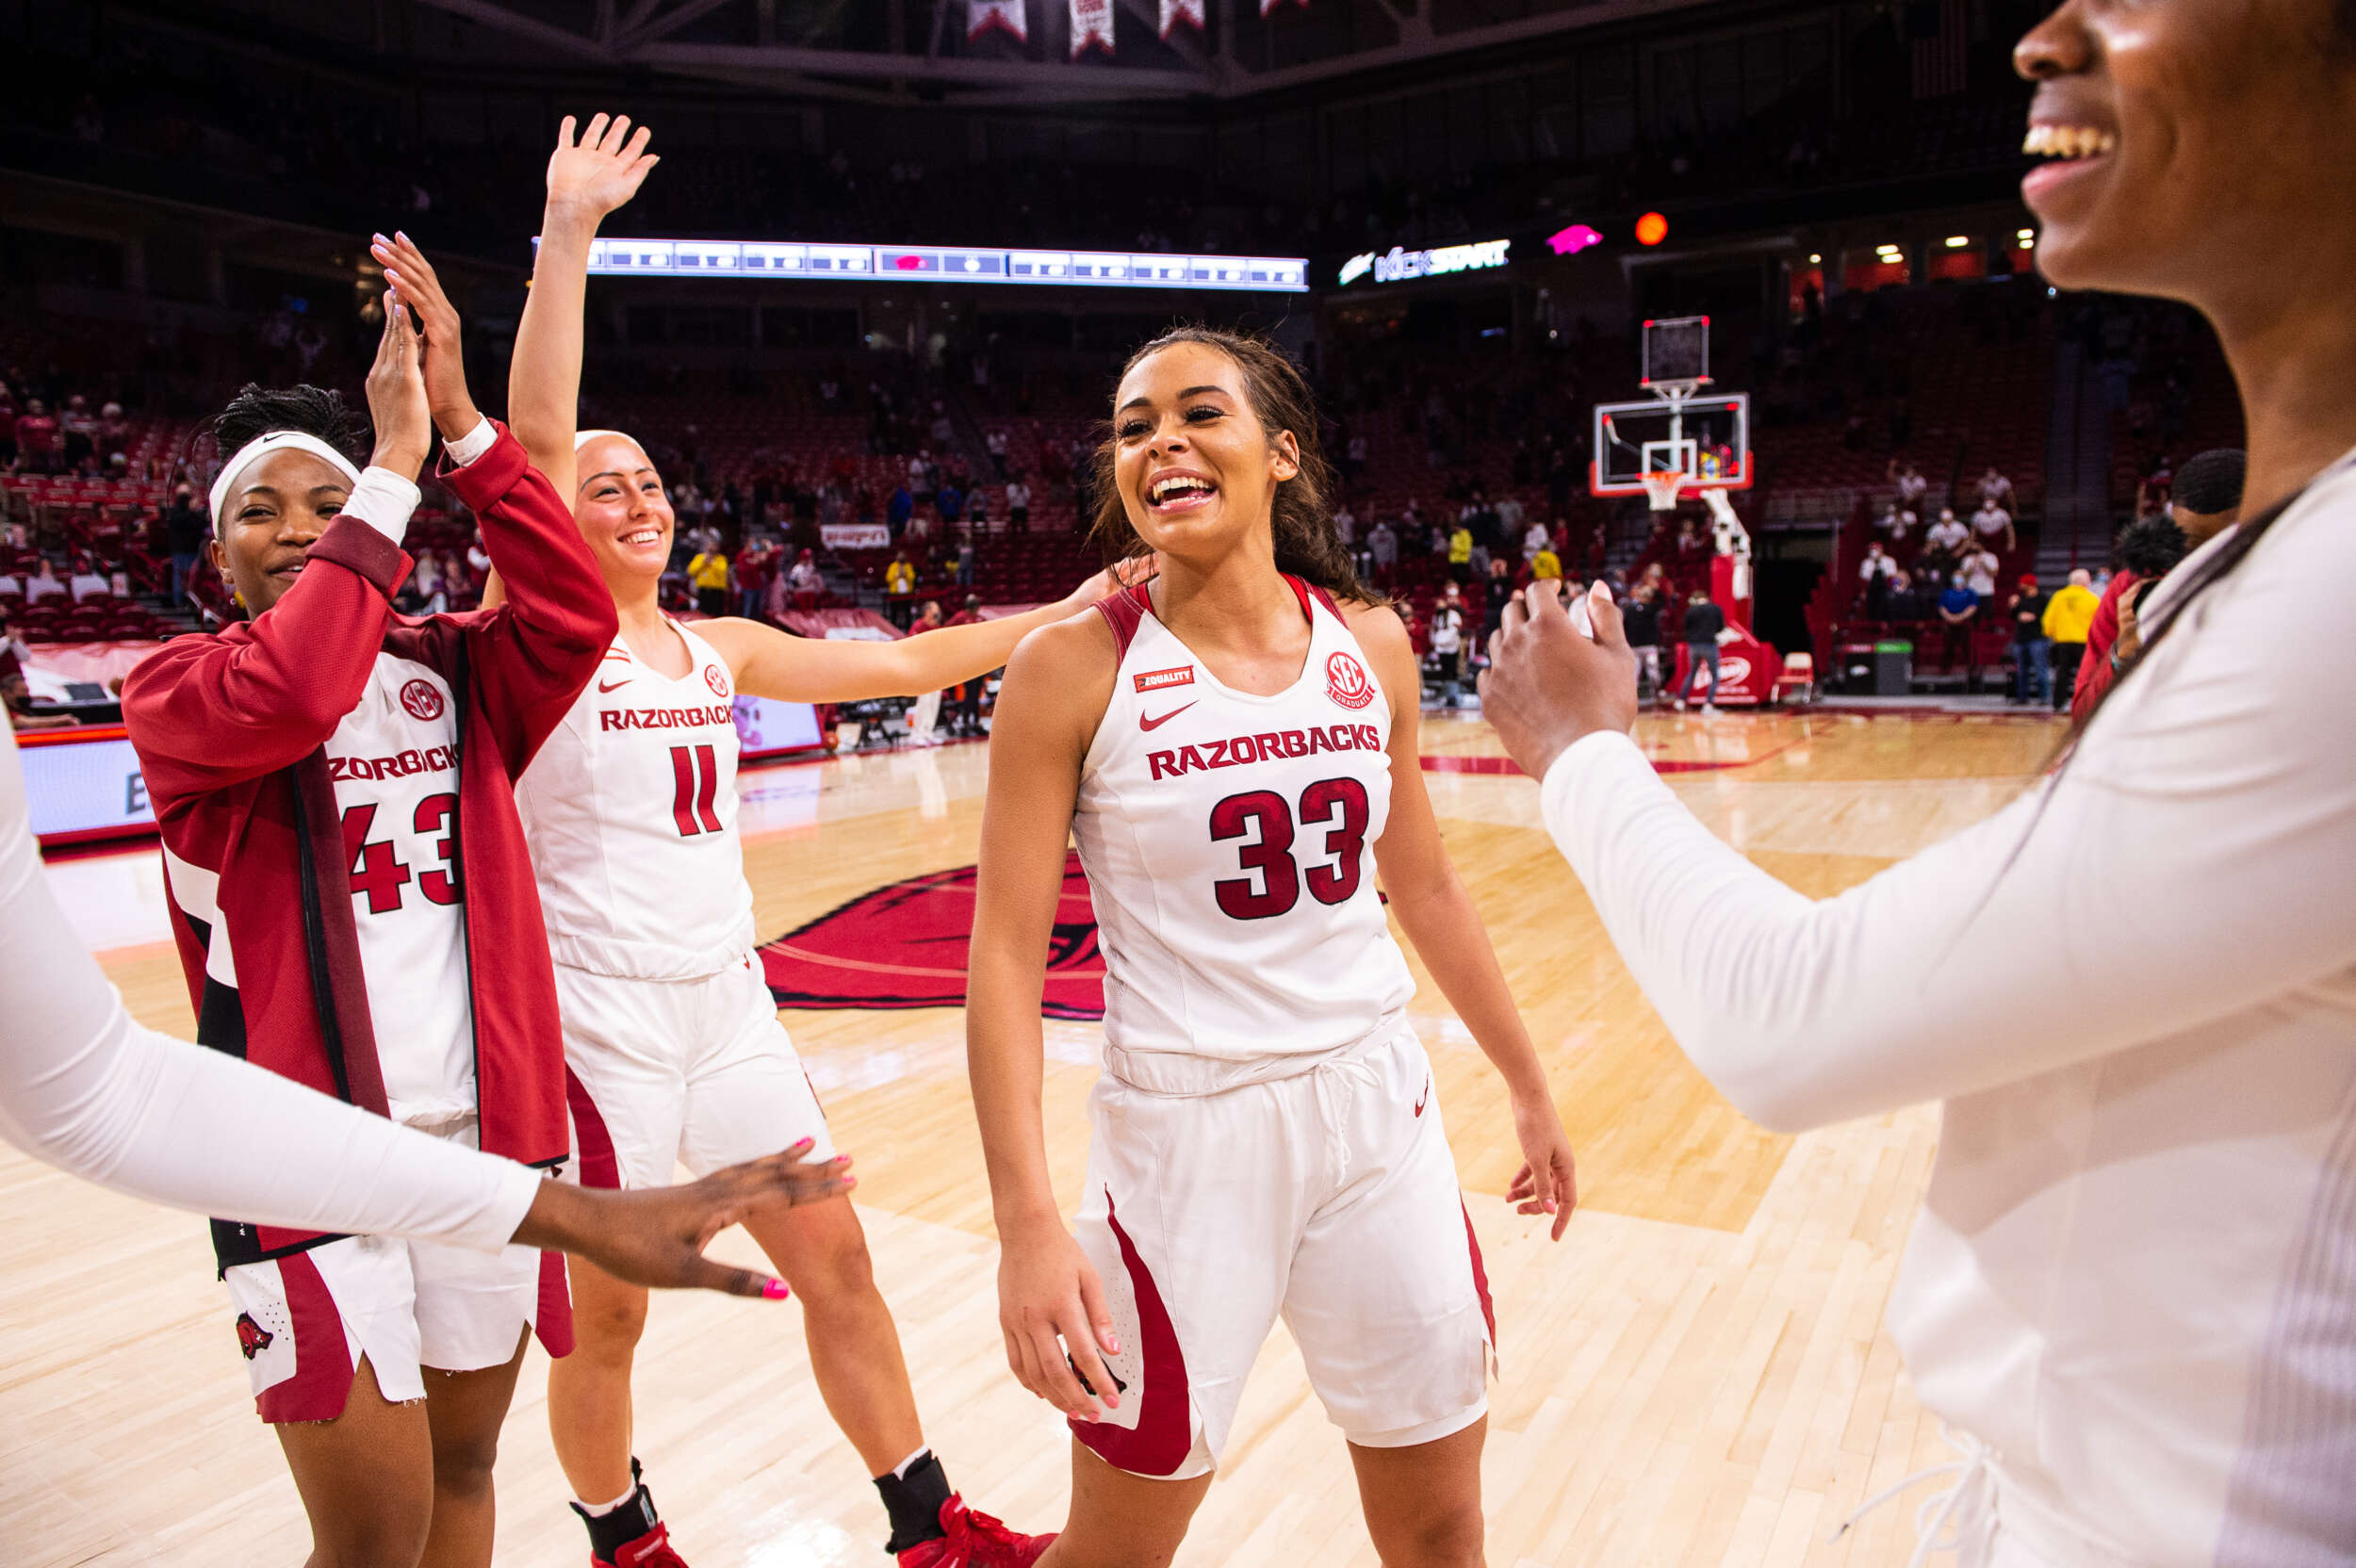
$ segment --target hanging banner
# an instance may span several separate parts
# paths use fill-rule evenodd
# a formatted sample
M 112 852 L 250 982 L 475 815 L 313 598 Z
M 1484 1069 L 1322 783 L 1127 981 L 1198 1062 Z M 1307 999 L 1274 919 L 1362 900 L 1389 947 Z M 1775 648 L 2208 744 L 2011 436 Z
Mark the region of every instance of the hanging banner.
M 1175 25 L 1182 22 L 1188 24 L 1200 31 L 1206 27 L 1205 14 L 1207 0 L 1161 0 L 1159 36 L 1164 41 L 1169 39 Z
M 1089 46 L 1100 46 L 1109 56 L 1115 52 L 1113 0 L 1070 0 L 1072 39 L 1071 57 L 1076 60 Z
M 1027 41 L 1026 0 L 967 0 L 969 16 L 968 41 L 972 41 L 992 28 L 1001 29 L 1020 41 Z

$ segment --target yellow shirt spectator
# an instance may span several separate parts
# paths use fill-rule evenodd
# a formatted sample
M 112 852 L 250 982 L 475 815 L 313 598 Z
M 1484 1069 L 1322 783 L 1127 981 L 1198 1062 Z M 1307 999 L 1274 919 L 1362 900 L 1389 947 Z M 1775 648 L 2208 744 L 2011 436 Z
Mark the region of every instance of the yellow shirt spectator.
M 885 574 L 887 592 L 893 595 L 904 595 L 911 593 L 916 580 L 916 575 L 913 564 L 904 560 L 895 560 L 888 564 Z
M 1541 548 L 1531 560 L 1531 569 L 1534 580 L 1560 580 L 1563 574 L 1558 554 L 1550 547 Z
M 1469 563 L 1473 546 L 1473 538 L 1469 529 L 1460 526 L 1449 535 L 1448 558 L 1451 564 L 1464 564 Z
M 2055 592 L 2042 618 L 2042 629 L 2046 636 L 2054 643 L 2083 645 L 2086 640 L 2091 623 L 2101 599 L 2089 587 L 2073 582 Z
M 729 563 L 726 554 L 716 552 L 697 553 L 690 562 L 688 569 L 691 583 L 699 590 L 708 589 L 725 590 L 728 586 Z

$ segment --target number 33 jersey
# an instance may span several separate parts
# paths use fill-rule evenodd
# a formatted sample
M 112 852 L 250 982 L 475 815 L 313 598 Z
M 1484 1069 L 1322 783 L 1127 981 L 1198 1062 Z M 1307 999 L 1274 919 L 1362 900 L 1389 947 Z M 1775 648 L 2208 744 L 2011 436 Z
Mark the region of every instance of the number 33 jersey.
M 673 623 L 692 661 L 685 675 L 673 679 L 634 656 L 620 637 L 519 782 L 517 796 L 554 958 L 560 965 L 623 979 L 680 980 L 708 976 L 740 962 L 754 944 L 754 916 L 737 830 L 738 735 L 732 720 L 733 686 L 728 664 L 711 645 L 683 625 Z
M 1114 692 L 1083 765 L 1073 835 L 1088 879 L 1106 964 L 1106 1037 L 1115 1074 L 1142 1087 L 1206 1088 L 1285 1071 L 1281 1059 L 1333 1051 L 1363 1039 L 1407 1004 L 1415 986 L 1378 896 L 1372 847 L 1386 825 L 1390 803 L 1389 708 L 1362 648 L 1329 596 L 1287 577 L 1312 629 L 1308 656 L 1294 685 L 1269 696 L 1227 688 L 1155 617 L 1148 589 L 1131 588 L 1098 604 L 1122 649 Z M 1209 1058 L 1235 1070 L 1194 1075 L 1180 1057 Z

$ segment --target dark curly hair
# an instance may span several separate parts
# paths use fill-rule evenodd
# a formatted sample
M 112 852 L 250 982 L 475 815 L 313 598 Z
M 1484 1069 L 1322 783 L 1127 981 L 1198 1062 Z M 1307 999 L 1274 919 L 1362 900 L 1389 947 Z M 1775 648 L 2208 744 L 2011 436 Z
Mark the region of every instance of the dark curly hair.
M 1278 569 L 1324 589 L 1336 598 L 1372 605 L 1384 599 L 1362 582 L 1333 527 L 1329 498 L 1334 487 L 1333 470 L 1323 453 L 1315 398 L 1300 370 L 1282 351 L 1265 338 L 1197 325 L 1173 328 L 1137 349 L 1121 368 L 1122 378 L 1152 354 L 1182 343 L 1201 344 L 1225 354 L 1239 368 L 1253 414 L 1269 435 L 1289 430 L 1299 446 L 1298 475 L 1277 483 L 1270 507 L 1275 560 Z M 1094 510 L 1090 531 L 1107 564 L 1151 553 L 1130 520 L 1116 477 L 1118 440 L 1108 425 L 1090 463 Z
M 190 471 L 200 471 L 198 443 L 209 436 L 212 449 L 210 460 L 215 468 L 254 439 L 278 432 L 296 432 L 316 437 L 351 458 L 358 450 L 365 427 L 358 416 L 338 391 L 307 384 L 268 389 L 251 382 L 239 389 L 219 415 L 192 433 L 182 454 Z M 215 536 L 220 537 L 223 519 L 212 518 Z
M 2181 527 L 2167 514 L 2159 514 L 2131 522 L 2119 531 L 2114 545 L 2113 563 L 2117 569 L 2132 572 L 2140 580 L 2154 580 L 2169 572 L 2189 551 L 2189 543 Z

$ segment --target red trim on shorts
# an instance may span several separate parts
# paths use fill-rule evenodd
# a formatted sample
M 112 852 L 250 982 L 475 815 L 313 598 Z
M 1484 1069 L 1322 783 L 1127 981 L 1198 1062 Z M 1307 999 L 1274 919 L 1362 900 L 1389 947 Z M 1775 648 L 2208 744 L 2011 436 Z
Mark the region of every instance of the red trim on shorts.
M 262 1391 L 256 1397 L 257 1413 L 270 1424 L 330 1422 L 343 1414 L 356 1370 L 337 1305 L 307 1250 L 275 1260 L 295 1343 L 296 1374 Z
M 568 1356 L 576 1347 L 564 1254 L 546 1250 L 540 1255 L 537 1302 L 533 1328 L 535 1336 L 551 1358 Z
M 1460 1210 L 1464 1213 L 1472 1271 L 1487 1327 L 1491 1349 L 1495 1350 L 1497 1344 L 1496 1315 L 1481 1253 L 1468 1211 L 1460 1198 Z
M 1183 1351 L 1157 1285 L 1127 1233 L 1119 1224 L 1107 1194 L 1107 1223 L 1116 1238 L 1132 1282 L 1138 1320 L 1141 1387 L 1132 1391 L 1139 1402 L 1138 1420 L 1135 1429 L 1067 1418 L 1076 1440 L 1116 1468 L 1147 1477 L 1170 1477 L 1184 1462 L 1193 1447 L 1190 1390 Z
M 580 1160 L 580 1183 L 586 1188 L 618 1189 L 621 1185 L 616 1154 L 609 1128 L 584 1086 L 568 1066 L 565 1072 L 566 1099 L 573 1119 Z

